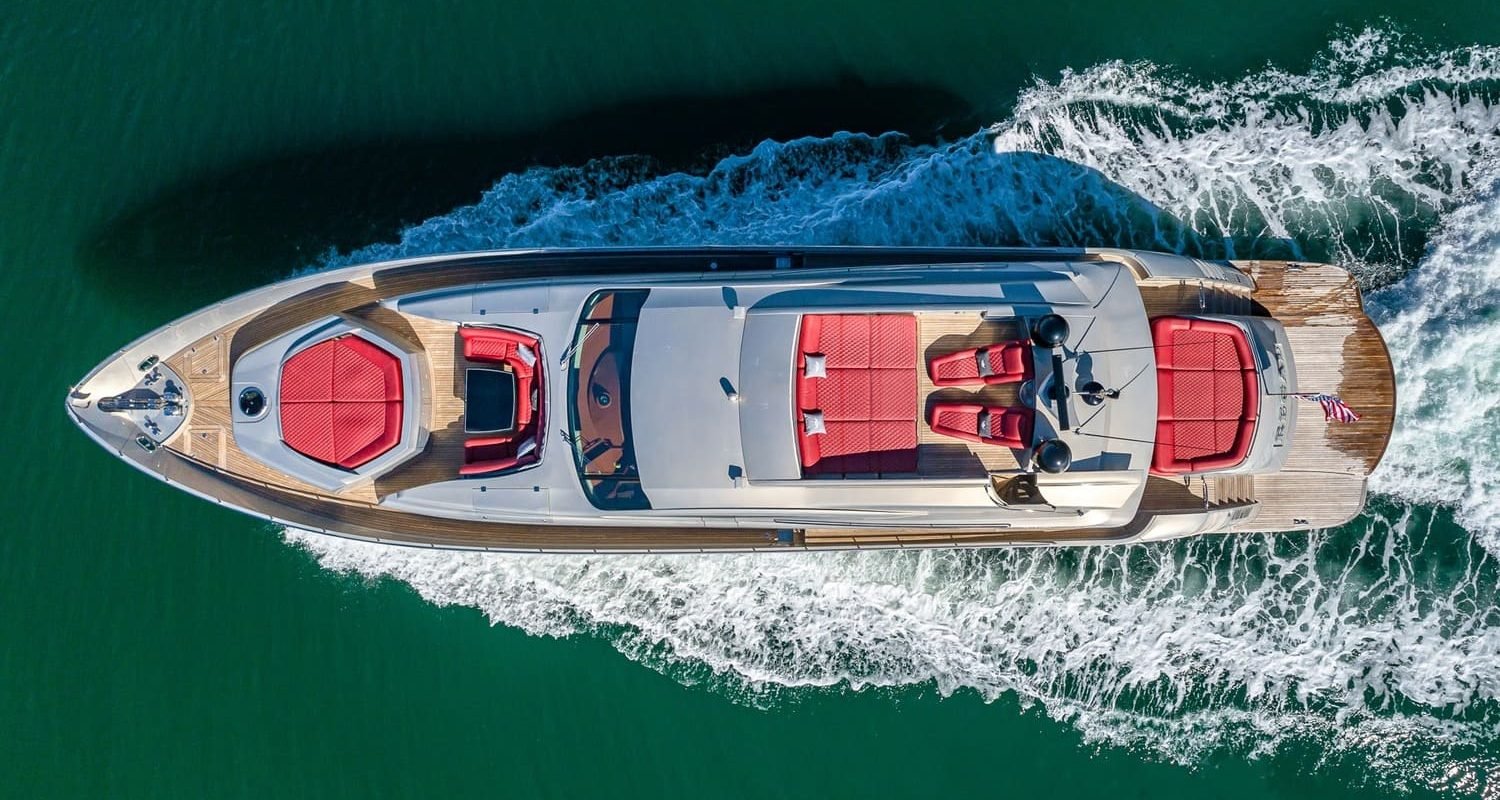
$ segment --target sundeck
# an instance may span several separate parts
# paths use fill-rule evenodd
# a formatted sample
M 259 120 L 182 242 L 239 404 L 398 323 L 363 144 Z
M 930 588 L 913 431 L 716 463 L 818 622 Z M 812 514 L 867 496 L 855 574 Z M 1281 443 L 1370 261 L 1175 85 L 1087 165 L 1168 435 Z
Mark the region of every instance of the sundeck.
M 216 502 L 296 527 L 391 543 L 500 550 L 668 551 L 1120 543 L 1205 533 L 1302 529 L 1339 524 L 1362 509 L 1366 480 L 1388 442 L 1395 400 L 1389 359 L 1348 275 L 1335 267 L 1274 262 L 1217 262 L 1135 251 L 1079 250 L 814 248 L 525 251 L 452 255 L 368 265 L 309 275 L 247 293 L 173 323 L 118 352 L 70 391 L 67 410 L 87 433 L 130 464 Z M 1337 394 L 1360 414 L 1356 423 L 1329 421 L 1310 393 Z

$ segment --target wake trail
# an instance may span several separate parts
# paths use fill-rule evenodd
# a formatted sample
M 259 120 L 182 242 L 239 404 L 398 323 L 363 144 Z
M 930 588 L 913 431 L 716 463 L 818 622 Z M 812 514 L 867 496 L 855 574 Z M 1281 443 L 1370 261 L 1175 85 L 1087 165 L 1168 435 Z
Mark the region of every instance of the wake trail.
M 1500 491 L 1500 422 L 1495 389 L 1500 330 L 1492 299 L 1500 285 L 1500 47 L 1431 51 L 1397 33 L 1372 29 L 1338 38 L 1302 74 L 1266 69 L 1231 82 L 1203 83 L 1153 64 L 1111 62 L 1034 84 L 1018 98 L 1013 117 L 953 144 L 918 147 L 899 134 L 838 136 L 763 143 L 700 174 L 656 174 L 646 158 L 618 158 L 506 175 L 478 203 L 408 228 L 398 241 L 327 258 L 327 266 L 433 253 L 513 247 L 703 244 L 1082 245 L 1149 248 L 1219 257 L 1288 257 L 1338 261 L 1357 271 L 1396 363 L 1400 399 L 1395 438 L 1373 485 L 1380 494 L 1364 517 L 1337 531 L 1290 535 L 1219 537 L 1120 549 L 653 557 L 511 556 L 398 549 L 287 531 L 329 569 L 404 581 L 432 604 L 474 606 L 496 622 L 546 636 L 600 635 L 628 656 L 688 682 L 702 681 L 749 703 L 775 703 L 783 693 L 923 685 L 995 699 L 1005 695 L 1080 730 L 1089 741 L 1149 749 L 1163 759 L 1195 764 L 1220 751 L 1259 757 L 1306 745 L 1332 764 L 1356 763 L 1382 787 L 1493 791 L 1500 768 Z

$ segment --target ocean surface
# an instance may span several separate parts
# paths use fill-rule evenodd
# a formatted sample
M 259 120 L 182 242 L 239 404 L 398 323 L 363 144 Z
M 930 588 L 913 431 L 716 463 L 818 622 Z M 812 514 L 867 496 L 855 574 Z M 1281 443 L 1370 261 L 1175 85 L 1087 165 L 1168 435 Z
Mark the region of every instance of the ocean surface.
M 0 8 L 0 318 L 5 454 L 0 543 L 0 796 L 19 797 L 1478 797 L 1500 799 L 1500 6 L 1490 2 L 1010 4 L 554 2 L 475 4 L 229 2 L 111 4 L 14 1 Z M 1356 273 L 1397 365 L 1398 426 L 1365 515 L 1341 529 L 1108 549 L 641 557 L 497 556 L 385 548 L 275 528 L 212 506 L 131 471 L 70 428 L 61 406 L 66 387 L 122 343 L 222 296 L 300 272 L 396 256 L 515 246 L 702 244 L 1120 245 L 1215 256 L 1332 259 Z

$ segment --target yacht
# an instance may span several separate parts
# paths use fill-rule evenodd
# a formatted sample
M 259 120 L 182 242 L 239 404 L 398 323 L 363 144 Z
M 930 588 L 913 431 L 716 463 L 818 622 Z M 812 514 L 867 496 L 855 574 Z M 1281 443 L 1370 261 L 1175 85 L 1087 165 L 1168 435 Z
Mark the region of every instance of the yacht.
M 536 250 L 449 254 L 341 268 L 299 276 L 231 298 L 165 325 L 112 355 L 68 391 L 67 414 L 98 444 L 139 470 L 205 499 L 285 526 L 394 545 L 521 552 L 692 552 L 1135 543 L 1202 534 L 1298 530 L 1340 525 L 1358 514 L 1393 427 L 1395 392 L 1390 358 L 1349 273 L 1333 265 L 1275 261 L 1220 261 L 1119 249 L 768 247 Z

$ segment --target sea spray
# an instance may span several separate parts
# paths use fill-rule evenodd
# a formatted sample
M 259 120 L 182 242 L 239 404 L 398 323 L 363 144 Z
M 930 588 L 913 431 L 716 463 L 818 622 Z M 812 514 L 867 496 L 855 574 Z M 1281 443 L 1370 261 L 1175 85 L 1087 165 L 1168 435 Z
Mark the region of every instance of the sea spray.
M 416 551 L 287 532 L 330 569 L 402 580 L 432 603 L 478 607 L 493 621 L 543 635 L 590 634 L 683 681 L 701 680 L 749 702 L 774 703 L 787 692 L 929 685 L 941 692 L 1010 697 L 1077 728 L 1089 741 L 1149 748 L 1164 758 L 1193 764 L 1220 752 L 1260 755 L 1303 746 L 1362 766 L 1386 786 L 1492 787 L 1500 733 L 1500 580 L 1496 574 L 1495 420 L 1491 395 L 1491 295 L 1498 265 L 1492 168 L 1500 152 L 1500 57 L 1493 47 L 1430 53 L 1396 35 L 1372 30 L 1339 39 L 1301 75 L 1268 69 L 1232 82 L 1205 84 L 1148 64 L 1109 63 L 1030 87 L 1008 120 L 950 145 L 918 146 L 895 134 L 766 142 L 701 174 L 654 174 L 640 158 L 606 159 L 578 167 L 533 169 L 501 179 L 479 203 L 409 228 L 399 241 L 328 259 L 348 263 L 438 252 L 524 246 L 731 244 L 1115 245 L 1214 255 L 1319 257 L 1351 265 L 1372 288 L 1407 276 L 1372 296 L 1372 308 L 1393 346 L 1401 397 L 1396 439 L 1374 486 L 1416 507 L 1378 499 L 1374 511 L 1334 533 L 1228 537 L 1120 549 L 655 557 L 514 556 Z M 1429 504 L 1450 505 L 1474 538 Z
M 775 703 L 788 692 L 928 685 L 947 695 L 971 691 L 989 700 L 1006 694 L 1082 731 L 1089 742 L 1151 747 L 1164 758 L 1191 764 L 1216 751 L 1255 753 L 1311 744 L 1340 759 L 1372 759 L 1373 751 L 1350 745 L 1403 732 L 1403 765 L 1434 759 L 1498 767 L 1483 754 L 1500 733 L 1500 578 L 1496 561 L 1432 515 L 1382 504 L 1375 515 L 1336 533 L 1201 538 L 1179 543 L 1130 548 L 692 556 L 524 556 L 416 551 L 289 533 L 330 569 L 405 581 L 432 603 L 475 606 L 493 622 L 552 637 L 583 633 L 605 637 L 622 652 L 688 682 L 702 682 L 752 703 Z
M 1110 63 L 1032 87 L 1018 99 L 1014 117 L 973 136 L 944 146 L 915 146 L 900 134 L 848 134 L 761 144 L 748 153 L 724 159 L 704 174 L 652 174 L 641 157 L 602 159 L 577 167 L 536 168 L 501 178 L 479 202 L 407 229 L 399 241 L 329 258 L 331 264 L 501 247 L 718 244 L 1111 245 L 1241 257 L 1293 256 L 1337 261 L 1369 272 L 1374 282 L 1414 263 L 1437 216 L 1465 189 L 1476 166 L 1500 153 L 1500 48 L 1476 48 L 1421 56 L 1392 35 L 1368 31 L 1335 44 L 1305 76 L 1269 70 L 1230 83 L 1198 84 L 1150 64 Z
M 1228 83 L 1199 84 L 1154 65 L 1114 62 L 1037 85 L 1020 98 L 1013 119 L 995 126 L 995 150 L 1037 150 L 1090 167 L 1159 205 L 1205 239 L 1221 241 L 1226 256 L 1307 258 L 1342 263 L 1376 283 L 1419 257 L 1426 231 L 1469 183 L 1474 170 L 1500 151 L 1500 48 L 1479 48 L 1421 56 L 1392 35 L 1369 31 L 1331 46 L 1303 76 L 1271 69 Z
M 1500 553 L 1500 291 L 1500 171 L 1492 170 L 1461 206 L 1448 214 L 1421 266 L 1402 281 L 1372 294 L 1367 305 L 1387 341 L 1399 380 L 1398 414 L 1392 441 L 1372 481 L 1373 490 L 1416 503 L 1454 505 L 1462 523 L 1476 534 L 1491 552 Z

